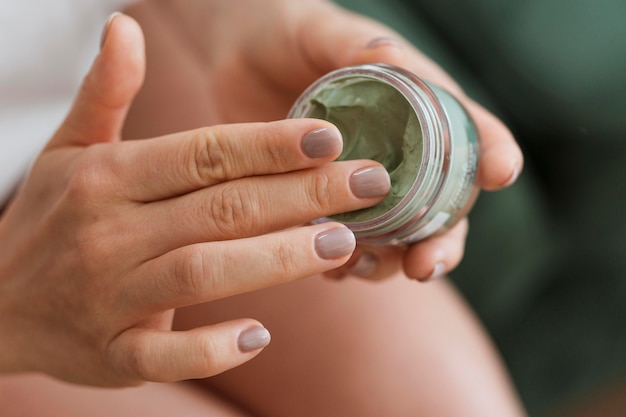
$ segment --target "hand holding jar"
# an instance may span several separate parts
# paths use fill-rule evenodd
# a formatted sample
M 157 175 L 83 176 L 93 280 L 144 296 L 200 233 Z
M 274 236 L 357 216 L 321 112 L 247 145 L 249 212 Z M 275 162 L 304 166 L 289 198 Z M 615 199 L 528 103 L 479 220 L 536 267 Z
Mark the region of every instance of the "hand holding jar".
M 141 32 L 135 21 L 121 14 L 112 19 L 100 53 L 84 81 L 70 114 L 35 162 L 25 182 L 2 217 L 0 225 L 0 373 L 38 371 L 75 383 L 110 386 L 131 385 L 144 381 L 170 381 L 211 376 L 254 358 L 269 341 L 269 333 L 254 319 L 238 319 L 181 332 L 171 332 L 174 309 L 287 282 L 336 268 L 346 262 L 356 246 L 353 234 L 340 224 L 305 225 L 309 220 L 336 212 L 363 208 L 379 201 L 389 190 L 389 179 L 384 169 L 371 161 L 349 161 L 328 165 L 341 152 L 341 136 L 329 122 L 310 119 L 214 126 L 145 140 L 120 141 L 120 129 L 133 98 L 142 83 L 145 65 Z M 362 187 L 362 182 L 379 184 L 374 190 Z M 357 176 L 356 183 L 344 179 Z M 274 198 L 284 194 L 292 199 Z
M 217 123 L 284 118 L 298 97 L 317 80 L 333 71 L 362 64 L 379 63 L 395 66 L 418 77 L 455 103 L 459 102 L 464 109 L 456 113 L 468 114 L 480 139 L 480 150 L 473 155 L 478 171 L 470 173 L 476 187 L 485 190 L 497 190 L 514 183 L 523 166 L 523 156 L 511 133 L 496 117 L 466 96 L 459 86 L 442 69 L 389 28 L 361 16 L 354 15 L 328 2 L 295 2 L 273 1 L 269 9 L 264 3 L 250 2 L 231 4 L 225 1 L 218 20 L 206 20 L 211 10 L 207 2 L 173 2 L 166 2 L 168 14 L 181 17 L 186 26 L 183 32 L 200 53 L 210 80 L 206 88 L 210 91 L 209 108 L 220 109 L 212 113 L 210 120 Z M 450 229 L 401 248 L 358 245 L 355 254 L 345 266 L 326 275 L 340 277 L 350 274 L 375 280 L 384 278 L 402 269 L 408 277 L 423 280 L 451 271 L 462 259 L 468 225 L 463 210 L 458 210 L 462 217 L 454 223 L 443 221 Z M 227 27 L 223 22 L 238 20 L 240 25 Z M 289 17 L 289 25 L 282 24 L 285 16 Z M 192 19 L 197 14 L 204 16 L 202 20 Z M 197 12 L 204 7 L 206 12 Z

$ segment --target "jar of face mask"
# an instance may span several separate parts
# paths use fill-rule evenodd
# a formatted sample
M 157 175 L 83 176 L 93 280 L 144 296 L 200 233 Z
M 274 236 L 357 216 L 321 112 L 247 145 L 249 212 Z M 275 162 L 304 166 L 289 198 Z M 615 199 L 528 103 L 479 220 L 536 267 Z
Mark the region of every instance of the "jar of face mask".
M 307 88 L 294 104 L 289 114 L 290 118 L 309 117 L 323 119 L 335 124 L 343 135 L 344 145 L 342 153 L 338 160 L 367 159 L 378 161 L 387 169 L 391 178 L 391 192 L 383 201 L 372 207 L 350 212 L 336 214 L 318 221 L 334 220 L 343 223 L 352 230 L 360 243 L 372 245 L 402 245 L 412 243 L 448 229 L 467 214 L 478 192 L 476 179 L 479 147 L 479 139 L 472 120 L 459 102 L 447 92 L 400 68 L 379 64 L 366 64 L 337 70 L 324 76 Z

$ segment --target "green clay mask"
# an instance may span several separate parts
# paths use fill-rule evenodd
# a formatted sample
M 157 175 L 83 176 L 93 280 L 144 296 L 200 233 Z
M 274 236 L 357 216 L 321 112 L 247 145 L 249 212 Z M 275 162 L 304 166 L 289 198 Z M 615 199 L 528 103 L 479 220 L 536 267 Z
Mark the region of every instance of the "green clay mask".
M 351 212 L 334 215 L 332 219 L 342 222 L 357 222 L 370 220 L 382 215 L 398 204 L 409 191 L 415 181 L 423 154 L 421 128 L 414 110 L 405 97 L 396 89 L 386 83 L 365 77 L 355 77 L 348 80 L 339 80 L 330 84 L 310 98 L 310 112 L 305 116 L 327 120 L 337 126 L 343 135 L 344 145 L 343 151 L 338 160 L 368 159 L 374 160 L 382 164 L 390 174 L 392 188 L 390 194 L 380 203 L 372 207 Z
M 339 160 L 366 159 L 376 160 L 386 168 L 391 178 L 391 191 L 385 199 L 374 207 L 320 218 L 314 222 L 337 221 L 343 223 L 354 232 L 358 242 L 369 245 L 407 245 L 447 230 L 467 214 L 478 192 L 477 175 L 480 141 L 473 122 L 461 104 L 450 94 L 403 69 L 383 64 L 364 64 L 337 69 L 323 76 L 308 87 L 295 102 L 289 113 L 289 118 L 310 117 L 328 120 L 339 128 L 343 136 L 344 148 Z

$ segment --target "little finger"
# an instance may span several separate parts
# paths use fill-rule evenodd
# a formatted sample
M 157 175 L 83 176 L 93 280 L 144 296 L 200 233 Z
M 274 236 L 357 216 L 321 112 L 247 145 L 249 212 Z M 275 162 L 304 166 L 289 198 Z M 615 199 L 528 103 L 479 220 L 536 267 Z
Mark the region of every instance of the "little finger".
M 209 377 L 235 367 L 255 357 L 270 341 L 270 333 L 259 323 L 250 319 L 240 319 L 185 331 L 173 331 L 133 328 L 125 331 L 115 338 L 108 348 L 109 358 L 124 380 L 135 381 L 168 382 Z

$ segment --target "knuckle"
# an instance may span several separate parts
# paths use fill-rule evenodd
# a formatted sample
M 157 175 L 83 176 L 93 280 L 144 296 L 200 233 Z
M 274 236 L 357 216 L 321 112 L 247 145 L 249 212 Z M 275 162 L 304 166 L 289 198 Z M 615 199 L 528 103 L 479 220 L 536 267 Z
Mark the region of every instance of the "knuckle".
M 105 362 L 111 364 L 111 370 L 117 374 L 119 381 L 123 380 L 125 385 L 136 385 L 140 382 L 145 381 L 157 381 L 158 379 L 156 370 L 153 363 L 150 359 L 150 344 L 147 338 L 131 330 L 129 333 L 124 333 L 110 344 L 105 351 Z
M 254 225 L 260 212 L 258 200 L 251 197 L 245 188 L 231 185 L 226 185 L 216 192 L 210 201 L 208 210 L 209 214 L 209 220 L 217 230 L 229 236 L 235 235 L 239 237 L 245 235 L 254 234 Z
M 210 269 L 205 261 L 204 253 L 199 246 L 190 246 L 181 251 L 180 255 L 176 257 L 172 267 L 173 269 L 173 281 L 176 293 L 183 297 L 196 297 L 211 293 L 211 288 L 214 281 Z
M 142 338 L 137 338 L 130 347 L 127 355 L 128 366 L 136 376 L 136 378 L 142 381 L 160 382 L 157 369 L 155 366 L 154 361 L 150 360 L 149 347 L 147 342 Z
M 259 154 L 263 160 L 261 162 L 262 166 L 270 167 L 274 170 L 282 170 L 292 164 L 293 156 L 288 146 L 282 146 L 284 131 L 273 128 L 269 128 L 269 135 L 266 129 L 259 130 L 253 143 L 262 144 L 262 148 Z
M 79 205 L 92 201 L 97 196 L 102 194 L 108 187 L 110 181 L 108 177 L 108 171 L 105 164 L 99 163 L 93 159 L 95 158 L 85 154 L 85 157 L 76 162 L 67 181 L 66 190 L 66 197 L 71 201 Z
M 65 197 L 69 202 L 79 206 L 90 203 L 95 204 L 123 197 L 124 192 L 120 176 L 121 169 L 124 163 L 122 154 L 118 151 L 119 147 L 114 149 L 106 144 L 94 144 L 85 149 L 79 157 L 69 165 L 65 179 Z
M 294 256 L 297 251 L 293 243 L 286 240 L 279 240 L 275 245 L 272 252 L 272 262 L 274 266 L 274 270 L 276 271 L 276 277 L 282 277 L 289 278 L 297 275 L 298 270 L 303 266 L 301 256 Z
M 291 158 L 288 151 L 286 147 L 280 146 L 268 146 L 265 151 L 268 161 L 266 161 L 271 167 L 275 167 L 282 170 L 290 165 L 290 160 Z
M 202 363 L 197 363 L 198 367 L 203 368 L 202 373 L 206 376 L 210 376 L 216 373 L 216 370 L 220 368 L 220 365 L 223 360 L 223 353 L 217 340 L 207 334 L 198 333 L 189 341 L 192 346 L 192 350 L 199 353 L 198 357 L 199 357 Z
M 227 141 L 221 141 L 216 133 L 213 129 L 200 131 L 198 138 L 192 142 L 193 149 L 192 152 L 193 157 L 190 161 L 190 166 L 188 170 L 198 184 L 204 184 L 209 180 L 219 180 L 228 179 L 230 168 L 229 150 L 227 146 Z
M 319 213 L 323 215 L 330 214 L 333 210 L 333 198 L 332 181 L 329 175 L 324 172 L 316 172 L 309 182 L 307 191 L 311 202 Z

